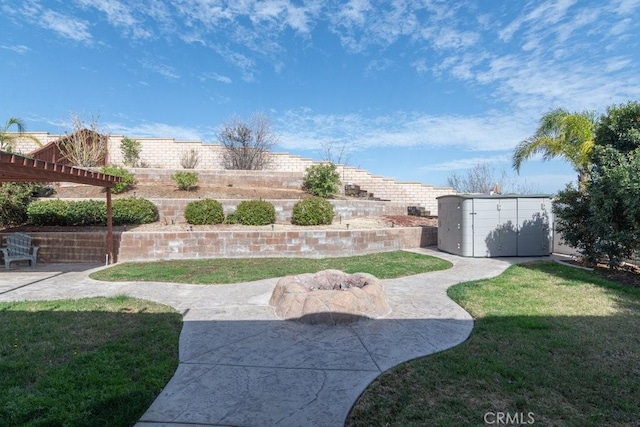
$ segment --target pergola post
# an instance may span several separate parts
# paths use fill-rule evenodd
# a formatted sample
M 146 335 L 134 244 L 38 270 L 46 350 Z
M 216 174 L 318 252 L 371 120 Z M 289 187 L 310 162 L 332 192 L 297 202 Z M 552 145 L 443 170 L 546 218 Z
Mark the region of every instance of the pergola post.
M 107 242 L 108 264 L 114 264 L 114 253 L 113 230 L 112 211 L 111 188 L 106 186 L 106 197 L 107 219 L 107 237 L 106 235 Z

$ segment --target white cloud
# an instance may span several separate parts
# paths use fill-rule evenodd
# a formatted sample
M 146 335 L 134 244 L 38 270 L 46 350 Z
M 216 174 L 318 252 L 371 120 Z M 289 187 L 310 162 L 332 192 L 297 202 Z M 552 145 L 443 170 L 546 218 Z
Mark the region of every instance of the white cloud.
M 155 63 L 148 60 L 141 60 L 140 63 L 143 67 L 151 71 L 161 75 L 172 80 L 180 78 L 180 75 L 176 72 L 174 68 L 168 65 Z
M 71 15 L 60 13 L 42 6 L 39 1 L 33 0 L 27 0 L 17 11 L 13 9 L 3 7 L 3 11 L 11 14 L 18 13 L 26 17 L 29 23 L 53 31 L 63 38 L 69 39 L 87 44 L 91 44 L 93 40 L 89 28 L 89 22 Z
M 490 157 L 479 157 L 461 158 L 453 160 L 430 165 L 427 165 L 420 168 L 423 171 L 443 171 L 447 172 L 454 171 L 458 171 L 470 169 L 480 164 L 486 163 L 492 165 L 510 162 L 510 157 L 503 153 L 502 155 Z
M 201 79 L 204 80 L 211 80 L 226 84 L 228 84 L 232 83 L 232 79 L 226 76 L 224 76 L 214 72 L 208 72 L 206 73 L 202 73 L 201 75 Z
M 31 50 L 28 46 L 22 45 L 10 45 L 12 46 L 4 45 L 0 45 L 1 50 L 2 49 L 9 50 L 22 55 L 26 53 Z
M 133 12 L 128 6 L 117 0 L 76 0 L 82 7 L 93 7 L 105 14 L 109 23 L 115 27 L 123 29 L 126 34 L 131 34 L 134 39 L 142 39 L 151 37 L 152 33 L 150 31 L 143 28 L 143 23 L 134 17 Z
M 192 141 L 203 141 L 201 132 L 196 129 L 186 127 L 154 122 L 144 123 L 134 126 L 130 126 L 119 123 L 112 122 L 104 124 L 104 128 L 108 130 L 110 134 L 127 136 L 132 138 L 141 137 L 149 137 L 172 138 L 177 140 Z
M 328 115 L 314 114 L 311 110 L 287 111 L 280 119 L 279 126 L 281 135 L 280 146 L 291 149 L 317 150 L 328 142 L 340 144 L 346 142 L 354 151 L 377 147 L 453 147 L 469 151 L 491 151 L 510 150 L 530 133 L 535 124 L 520 120 L 515 117 L 496 114 L 472 117 L 442 115 L 438 116 L 415 113 L 397 113 L 385 116 L 367 117 L 358 114 L 338 115 Z

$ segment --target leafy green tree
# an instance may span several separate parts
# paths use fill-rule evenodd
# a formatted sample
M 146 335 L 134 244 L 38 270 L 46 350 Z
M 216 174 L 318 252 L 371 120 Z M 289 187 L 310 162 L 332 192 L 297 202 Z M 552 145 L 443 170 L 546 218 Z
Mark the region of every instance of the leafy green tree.
M 589 266 L 606 257 L 611 267 L 616 268 L 640 249 L 640 158 L 640 105 L 635 101 L 623 105 L 609 107 L 606 114 L 601 117 L 595 129 L 595 147 L 591 150 L 588 180 L 583 181 L 579 190 L 568 188 L 558 194 L 558 199 L 554 206 L 558 227 L 564 241 L 577 248 Z
M 142 143 L 140 141 L 126 137 L 121 140 L 120 149 L 123 156 L 123 162 L 125 166 L 130 167 L 137 167 L 139 161 Z
M 590 156 L 594 146 L 594 135 L 596 122 L 595 113 L 588 111 L 577 113 L 571 113 L 563 108 L 551 110 L 543 115 L 534 134 L 517 145 L 512 156 L 513 168 L 519 172 L 522 163 L 537 154 L 542 154 L 544 160 L 549 160 L 558 157 L 562 158 L 569 162 L 578 173 L 578 180 L 581 187 L 588 179 L 590 164 Z
M 326 198 L 335 194 L 339 191 L 340 181 L 340 176 L 334 163 L 324 163 L 322 164 L 318 164 L 308 167 L 303 178 L 303 189 L 310 194 L 320 197 Z
M 598 145 L 609 145 L 621 152 L 626 153 L 640 147 L 640 104 L 636 101 L 631 101 L 626 104 L 608 107 L 607 113 L 601 117 L 595 131 L 595 143 Z
M 42 145 L 39 140 L 31 135 L 26 134 L 26 128 L 22 120 L 11 116 L 0 131 L 0 151 L 6 151 L 11 152 L 15 141 L 22 138 L 28 139 L 40 146 Z M 10 133 L 10 129 L 14 127 L 18 130 L 14 133 Z
M 640 247 L 640 173 L 640 147 L 627 153 L 620 151 L 610 145 L 596 147 L 593 158 L 593 165 L 591 179 L 587 188 L 590 199 L 589 215 L 592 219 L 593 232 L 598 236 L 596 246 L 607 258 L 611 267 L 617 267 L 626 258 L 630 258 Z

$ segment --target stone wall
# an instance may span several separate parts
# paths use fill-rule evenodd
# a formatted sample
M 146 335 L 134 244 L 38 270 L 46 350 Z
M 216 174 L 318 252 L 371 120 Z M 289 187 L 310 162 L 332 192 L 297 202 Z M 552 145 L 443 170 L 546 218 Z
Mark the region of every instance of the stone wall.
M 117 262 L 134 261 L 148 261 L 166 259 L 264 257 L 301 257 L 314 258 L 346 256 L 430 246 L 437 244 L 437 227 L 397 227 L 386 229 L 274 231 L 228 231 L 138 232 L 134 230 L 114 233 L 116 256 Z M 106 241 L 106 232 L 29 232 L 35 245 L 39 246 L 38 263 L 72 262 L 77 263 L 103 263 L 107 252 Z
M 105 262 L 105 255 L 107 254 L 106 231 L 102 232 L 29 232 L 32 238 L 32 245 L 39 246 L 37 263 L 55 263 L 59 262 L 80 263 L 101 263 Z M 11 233 L 0 234 L 3 240 L 6 235 Z M 116 247 L 120 236 L 116 236 Z
M 167 169 L 169 175 L 176 169 L 182 169 L 180 162 L 182 155 L 191 150 L 195 150 L 200 160 L 196 168 L 197 172 L 203 171 L 212 172 L 211 177 L 230 182 L 250 177 L 246 174 L 235 174 L 240 171 L 225 171 L 222 165 L 222 146 L 196 141 L 177 141 L 172 138 L 141 138 L 133 137 L 142 143 L 140 159 L 150 168 Z M 355 184 L 378 198 L 404 204 L 408 206 L 422 206 L 433 215 L 437 215 L 437 196 L 456 193 L 451 187 L 437 187 L 419 182 L 405 182 L 370 174 L 368 171 L 348 166 L 339 165 L 338 170 L 344 184 Z M 298 189 L 306 168 L 318 162 L 311 159 L 285 153 L 272 153 L 270 162 L 265 171 L 257 171 L 256 175 L 265 174 L 265 183 L 272 172 L 289 173 L 292 180 L 284 185 L 291 185 Z M 111 135 L 108 163 L 122 164 L 120 148 L 121 135 Z M 28 140 L 21 140 L 16 143 L 16 151 L 27 153 L 35 149 L 36 145 Z M 44 144 L 58 139 L 62 135 L 51 135 L 47 133 L 31 133 Z M 148 176 L 151 176 L 162 172 L 150 172 Z M 257 178 L 255 184 L 261 181 Z
M 349 200 L 345 201 L 341 200 L 332 200 L 331 202 L 334 207 L 335 217 L 335 221 L 346 220 L 357 217 L 389 215 L 404 215 L 407 213 L 406 208 L 403 204 L 385 202 Z M 160 220 L 169 223 L 185 223 L 184 214 L 184 210 L 187 204 L 195 199 L 150 199 L 158 208 Z M 292 211 L 294 205 L 298 200 L 281 200 L 266 200 L 273 204 L 275 208 L 278 223 L 291 223 Z M 235 210 L 241 199 L 217 199 L 223 205 L 224 213 L 227 214 Z
M 217 232 L 213 231 L 173 232 L 138 232 L 134 230 L 122 233 L 117 261 L 141 261 L 165 259 L 227 258 L 296 257 L 318 258 L 346 256 L 413 248 L 434 245 L 437 241 L 437 227 L 410 227 L 369 230 L 313 230 L 291 231 L 229 231 Z

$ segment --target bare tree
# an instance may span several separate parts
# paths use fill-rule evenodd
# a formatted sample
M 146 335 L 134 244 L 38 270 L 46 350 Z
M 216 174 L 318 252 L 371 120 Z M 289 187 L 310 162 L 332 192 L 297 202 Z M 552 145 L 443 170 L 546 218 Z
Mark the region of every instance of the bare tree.
M 64 158 L 74 165 L 84 167 L 91 167 L 98 166 L 107 154 L 109 137 L 100 133 L 98 125 L 98 117 L 92 115 L 88 124 L 83 121 L 78 114 L 72 114 L 71 117 L 73 130 L 72 133 L 59 140 L 57 144 Z
M 501 193 L 509 193 L 530 194 L 539 192 L 539 188 L 526 182 L 523 184 L 518 182 L 516 178 L 510 176 L 503 170 L 499 173 L 486 162 L 479 162 L 467 171 L 465 175 L 460 175 L 456 173 L 452 173 L 447 179 L 447 185 L 454 188 L 457 192 L 464 193 L 479 193 L 488 194 L 492 192 Z
M 351 157 L 346 142 L 341 143 L 343 144 L 338 144 L 334 141 L 330 141 L 322 143 L 323 156 L 323 160 L 327 162 L 335 164 L 348 165 Z
M 254 113 L 246 124 L 242 119 L 235 117 L 224 124 L 218 136 L 218 142 L 222 145 L 224 150 L 223 155 L 224 165 L 226 169 L 242 170 L 259 170 L 264 169 L 270 160 L 270 152 L 277 142 L 277 137 L 272 131 L 270 127 L 270 119 L 263 113 Z
M 180 161 L 181 166 L 185 169 L 194 169 L 198 165 L 200 161 L 200 157 L 199 152 L 194 148 L 190 148 L 192 149 L 182 151 Z

